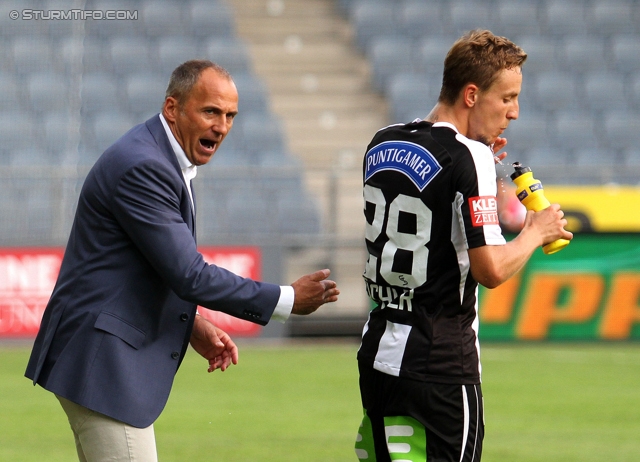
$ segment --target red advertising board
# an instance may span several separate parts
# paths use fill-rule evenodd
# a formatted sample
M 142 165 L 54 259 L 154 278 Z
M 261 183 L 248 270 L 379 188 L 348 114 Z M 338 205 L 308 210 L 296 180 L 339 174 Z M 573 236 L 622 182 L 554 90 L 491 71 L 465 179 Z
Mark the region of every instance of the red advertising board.
M 5 248 L 0 250 L 0 338 L 32 337 L 36 335 L 47 303 L 55 284 L 63 256 L 63 248 Z M 259 247 L 204 247 L 199 249 L 207 262 L 223 267 L 241 276 L 253 279 L 261 279 L 261 261 Z M 261 326 L 201 307 L 200 313 L 231 335 L 240 336 L 257 336 L 260 332 Z

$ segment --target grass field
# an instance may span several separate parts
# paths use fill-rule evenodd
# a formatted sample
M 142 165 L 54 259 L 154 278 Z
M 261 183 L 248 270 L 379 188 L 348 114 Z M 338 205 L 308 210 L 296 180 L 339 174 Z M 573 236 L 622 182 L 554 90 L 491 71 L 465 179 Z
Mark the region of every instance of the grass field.
M 223 373 L 206 374 L 206 364 L 190 351 L 178 375 L 167 408 L 155 425 L 160 462 L 235 461 L 300 462 L 354 461 L 353 442 L 361 418 L 355 361 L 356 343 L 311 342 L 284 345 L 241 343 L 240 364 Z M 483 386 L 487 424 L 483 462 L 619 462 L 640 460 L 640 344 L 485 344 L 483 348 Z M 71 434 L 63 413 L 54 397 L 22 377 L 29 348 L 9 346 L 0 350 L 0 461 L 73 461 L 75 457 Z

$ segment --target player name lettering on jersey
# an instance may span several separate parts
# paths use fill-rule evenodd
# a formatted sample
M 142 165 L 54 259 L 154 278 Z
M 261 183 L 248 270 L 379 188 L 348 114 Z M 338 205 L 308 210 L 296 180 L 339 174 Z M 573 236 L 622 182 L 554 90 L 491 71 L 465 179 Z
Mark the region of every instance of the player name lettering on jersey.
M 434 156 L 426 149 L 418 144 L 401 141 L 388 141 L 377 145 L 367 152 L 365 163 L 365 181 L 367 180 L 377 172 L 384 170 L 392 170 L 400 172 L 406 175 L 416 186 L 421 192 L 442 169 Z
M 473 226 L 478 227 L 486 225 L 499 225 L 497 203 L 495 196 L 477 196 L 469 198 L 469 207 Z
M 366 283 L 366 290 L 369 297 L 376 302 L 380 304 L 382 309 L 387 308 L 397 309 L 401 310 L 412 311 L 412 301 L 414 293 L 413 289 L 400 293 L 393 287 L 375 284 L 368 281 Z

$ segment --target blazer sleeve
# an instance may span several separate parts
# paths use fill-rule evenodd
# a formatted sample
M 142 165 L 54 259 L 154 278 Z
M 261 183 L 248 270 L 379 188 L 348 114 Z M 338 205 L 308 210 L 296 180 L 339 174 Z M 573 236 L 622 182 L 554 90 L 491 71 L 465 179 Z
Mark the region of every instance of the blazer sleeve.
M 116 183 L 112 199 L 114 215 L 135 245 L 154 269 L 180 298 L 222 312 L 263 325 L 269 321 L 280 295 L 280 286 L 255 281 L 238 276 L 225 269 L 206 263 L 197 249 L 195 240 L 181 212 L 180 199 L 183 183 L 175 171 L 159 161 L 152 160 L 137 164 L 125 171 Z

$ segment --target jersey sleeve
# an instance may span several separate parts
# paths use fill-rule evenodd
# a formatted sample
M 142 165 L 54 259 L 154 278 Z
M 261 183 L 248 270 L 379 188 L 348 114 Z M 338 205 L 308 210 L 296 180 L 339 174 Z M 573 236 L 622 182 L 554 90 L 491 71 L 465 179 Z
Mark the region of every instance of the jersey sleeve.
M 458 134 L 457 139 L 468 148 L 470 156 L 463 156 L 455 170 L 455 181 L 457 192 L 454 211 L 463 230 L 468 249 L 487 245 L 502 245 L 506 243 L 499 224 L 497 200 L 497 185 L 494 159 L 490 149 L 485 145 L 462 136 Z

